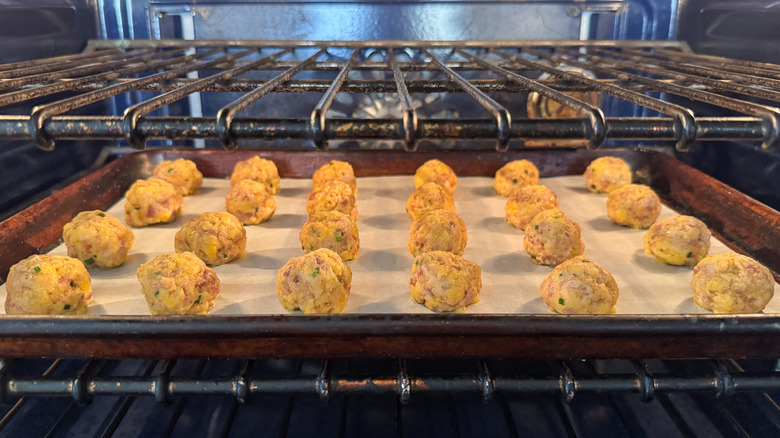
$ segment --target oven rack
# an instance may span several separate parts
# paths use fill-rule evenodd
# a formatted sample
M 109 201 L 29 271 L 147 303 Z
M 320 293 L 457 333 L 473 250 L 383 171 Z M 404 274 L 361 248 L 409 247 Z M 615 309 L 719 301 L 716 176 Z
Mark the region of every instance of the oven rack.
M 0 115 L 0 139 L 32 139 L 42 149 L 52 149 L 58 140 L 83 139 L 122 140 L 141 150 L 150 139 L 217 140 L 224 148 L 235 149 L 239 140 L 307 140 L 320 149 L 328 148 L 328 140 L 390 140 L 402 142 L 405 148 L 414 151 L 422 140 L 495 141 L 497 150 L 520 147 L 529 140 L 579 140 L 596 149 L 609 140 L 670 141 L 683 151 L 696 140 L 757 141 L 765 148 L 774 144 L 780 132 L 780 65 L 693 54 L 682 42 L 650 41 L 490 41 L 433 42 L 385 41 L 359 42 L 331 41 L 173 40 L 92 40 L 83 54 L 0 65 L 0 107 L 43 98 L 49 102 L 36 105 L 30 114 Z M 394 117 L 327 116 L 339 93 L 392 93 L 400 108 Z M 269 118 L 247 115 L 248 109 L 262 107 L 264 95 L 302 92 L 323 94 L 316 105 L 300 116 Z M 466 95 L 488 117 L 425 117 L 427 103 L 413 95 L 439 93 Z M 574 118 L 538 118 L 499 102 L 498 95 L 507 93 L 525 102 L 530 94 L 575 110 Z M 135 95 L 121 117 L 89 112 L 89 105 L 126 96 Z M 212 115 L 201 114 L 201 93 L 240 92 Z M 582 95 L 596 92 L 604 99 L 634 106 L 634 115 L 611 114 Z M 170 104 L 190 103 L 184 116 L 165 115 Z M 88 114 L 68 115 L 77 108 Z M 62 99 L 62 92 L 76 93 Z
M 156 360 L 130 361 L 57 359 L 43 364 L 3 362 L 1 372 L 4 404 L 0 405 L 0 434 L 12 433 L 14 421 L 24 421 L 32 409 L 22 409 L 40 397 L 71 398 L 70 405 L 59 403 L 62 413 L 54 412 L 39 420 L 50 429 L 46 436 L 54 436 L 92 406 L 115 406 L 100 420 L 108 425 L 100 436 L 111 436 L 123 421 L 132 421 L 131 406 L 140 405 L 149 411 L 155 408 L 141 399 L 153 397 L 173 413 L 167 420 L 169 426 L 192 414 L 184 408 L 189 400 L 199 400 L 196 416 L 203 416 L 203 403 L 228 407 L 229 413 L 215 414 L 210 423 L 220 417 L 222 432 L 214 436 L 226 436 L 234 421 L 248 421 L 235 413 L 243 406 L 257 406 L 265 412 L 276 412 L 267 403 L 286 405 L 274 422 L 289 434 L 291 405 L 296 401 L 307 400 L 308 410 L 336 406 L 343 423 L 347 404 L 353 411 L 389 397 L 395 401 L 388 404 L 396 431 L 402 430 L 403 419 L 411 417 L 409 409 L 425 409 L 430 415 L 443 404 L 449 416 L 455 403 L 466 412 L 478 405 L 501 405 L 507 430 L 522 430 L 516 404 L 526 402 L 554 407 L 547 415 L 557 416 L 571 436 L 578 436 L 584 426 L 578 409 L 604 408 L 597 421 L 617 420 L 618 424 L 590 425 L 615 430 L 625 428 L 633 436 L 641 420 L 621 415 L 621 405 L 633 403 L 636 416 L 647 415 L 655 431 L 662 430 L 666 421 L 686 437 L 709 432 L 702 420 L 685 412 L 691 408 L 677 397 L 690 397 L 702 409 L 707 405 L 709 421 L 720 422 L 722 436 L 770 436 L 780 430 L 780 410 L 775 401 L 780 384 L 780 373 L 773 371 L 746 372 L 741 364 L 733 360 L 663 361 L 656 360 L 618 361 L 483 361 L 455 360 L 447 364 L 426 360 L 235 360 Z M 467 422 L 468 413 L 454 414 Z M 407 369 L 419 369 L 420 375 L 411 374 Z M 39 375 L 22 377 L 34 373 L 37 366 Z M 360 400 L 357 405 L 344 400 Z

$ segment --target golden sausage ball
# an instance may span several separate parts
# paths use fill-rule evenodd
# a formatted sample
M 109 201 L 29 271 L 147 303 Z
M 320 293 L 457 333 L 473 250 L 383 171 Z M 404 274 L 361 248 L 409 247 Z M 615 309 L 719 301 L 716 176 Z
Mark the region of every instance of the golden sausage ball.
M 194 254 L 190 252 L 183 252 L 172 254 L 162 254 L 143 264 L 137 269 L 136 274 L 139 281 L 150 312 L 154 315 L 205 315 L 214 307 L 215 302 L 221 291 L 221 285 L 216 273 Z
M 432 182 L 437 184 L 444 188 L 448 193 L 453 194 L 457 187 L 457 176 L 451 168 L 441 161 L 436 159 L 432 159 L 427 161 L 417 169 L 414 178 L 415 187 L 418 188 L 424 184 Z
M 545 210 L 558 208 L 557 198 L 554 192 L 545 186 L 537 185 L 530 185 L 517 188 L 508 197 L 505 207 L 505 218 L 508 223 L 516 228 L 524 230 L 528 223 L 539 213 Z
M 232 186 L 225 200 L 225 205 L 226 211 L 230 213 L 240 220 L 244 225 L 254 225 L 262 223 L 268 220 L 276 211 L 277 205 L 273 195 L 267 192 L 265 188 L 262 184 L 252 180 L 245 179 L 238 182 Z
M 44 254 L 31 256 L 19 262 L 11 267 L 7 279 L 6 287 L 7 293 L 5 304 L 5 310 L 7 314 L 18 315 L 76 315 L 86 313 L 87 307 L 92 299 L 92 293 L 90 277 L 83 263 L 79 260 L 71 257 Z
M 268 193 L 273 194 L 277 194 L 280 189 L 280 179 L 277 167 L 273 161 L 254 156 L 253 158 L 238 162 L 235 166 L 230 179 L 232 186 L 244 179 L 249 179 L 261 183 Z
M 334 180 L 343 182 L 349 185 L 353 189 L 353 194 L 357 197 L 358 191 L 355 174 L 353 169 L 349 162 L 334 160 L 322 166 L 314 173 L 312 178 L 313 182 L 313 190 L 315 191 L 329 182 Z
M 611 274 L 605 269 L 582 256 L 577 256 L 558 265 L 543 281 L 540 287 L 540 295 L 550 310 L 558 313 L 569 314 L 606 314 L 615 313 L 614 307 L 617 301 L 619 294 L 618 286 Z
M 455 212 L 455 204 L 452 195 L 439 185 L 434 183 L 426 183 L 417 188 L 409 197 L 406 204 L 406 211 L 412 220 L 416 220 L 425 214 L 432 211 L 441 209 Z
M 428 309 L 438 312 L 452 311 L 463 312 L 466 306 L 479 302 L 478 296 L 482 286 L 481 277 L 481 268 L 475 263 L 454 254 L 443 251 L 431 251 L 417 256 L 412 267 L 412 275 L 410 279 L 410 296 L 416 302 L 425 305 Z
M 153 174 L 154 177 L 168 182 L 175 186 L 182 196 L 187 196 L 193 194 L 202 186 L 203 176 L 193 161 L 184 159 L 179 159 L 172 161 L 164 161 L 157 165 Z
M 237 218 L 228 212 L 206 212 L 187 221 L 175 235 L 175 252 L 184 252 L 189 251 L 209 265 L 216 266 L 228 263 L 241 257 L 245 252 L 247 241 L 245 228 Z
M 644 240 L 645 253 L 654 255 L 656 261 L 672 265 L 694 266 L 708 254 L 711 234 L 706 225 L 698 219 L 690 216 L 682 215 L 660 221 L 652 225 L 645 235 Z
M 584 254 L 585 245 L 581 238 L 581 231 L 579 225 L 570 219 L 557 209 L 551 209 L 539 213 L 527 225 L 524 238 L 524 248 L 531 257 L 533 262 L 537 264 L 554 266 L 574 257 Z
M 327 183 L 317 189 L 308 196 L 306 208 L 309 216 L 322 211 L 338 211 L 348 215 L 356 222 L 359 217 L 355 197 L 350 186 L 344 182 L 334 180 Z
M 308 253 L 321 248 L 326 248 L 335 252 L 344 260 L 351 260 L 356 258 L 360 245 L 358 226 L 350 217 L 338 211 L 325 211 L 316 213 L 310 217 L 299 233 L 299 239 L 304 253 Z
M 770 270 L 748 256 L 731 253 L 727 253 L 705 257 L 695 266 L 691 283 L 694 301 L 698 306 L 716 313 L 732 314 L 737 313 L 753 313 L 762 311 L 773 297 L 775 283 Z
M 305 314 L 339 313 L 344 309 L 349 297 L 353 272 L 337 253 L 325 248 L 321 248 L 300 257 L 291 258 L 277 273 L 276 288 L 276 294 L 284 308 L 291 311 L 300 310 Z
M 410 229 L 408 245 L 408 249 L 413 256 L 417 256 L 423 253 L 433 251 L 446 251 L 462 257 L 468 238 L 465 223 L 456 213 L 446 210 L 435 210 L 425 214 L 413 222 Z
M 171 183 L 155 178 L 145 180 L 137 180 L 130 188 L 125 195 L 126 200 L 125 209 L 125 222 L 132 227 L 142 227 L 153 224 L 173 222 L 181 216 L 183 203 L 182 195 Z
M 539 171 L 533 163 L 527 160 L 515 160 L 504 165 L 495 173 L 494 185 L 496 192 L 500 195 L 505 197 L 509 196 L 511 192 L 519 187 L 533 185 L 537 185 L 539 180 Z
M 81 212 L 72 220 L 63 227 L 63 239 L 67 248 L 68 256 L 76 258 L 83 261 L 87 268 L 97 267 L 107 269 L 119 266 L 126 260 L 128 253 L 134 246 L 135 240 L 133 232 L 112 215 L 98 210 Z
M 607 213 L 610 219 L 617 224 L 637 229 L 648 228 L 653 224 L 660 214 L 661 210 L 661 202 L 659 198 L 652 189 L 645 185 L 633 184 L 629 184 L 609 192 L 607 203 Z
M 620 158 L 608 156 L 598 158 L 592 161 L 588 166 L 583 176 L 588 190 L 595 193 L 609 193 L 614 190 L 623 186 L 631 183 L 632 179 L 630 166 Z

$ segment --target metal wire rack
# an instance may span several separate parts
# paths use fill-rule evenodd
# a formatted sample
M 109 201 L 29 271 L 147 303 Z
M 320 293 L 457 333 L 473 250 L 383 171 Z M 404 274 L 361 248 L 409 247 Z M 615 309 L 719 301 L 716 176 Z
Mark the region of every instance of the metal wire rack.
M 321 435 L 362 436 L 348 418 L 368 412 L 390 435 L 423 436 L 430 421 L 438 432 L 448 430 L 447 435 L 470 435 L 468 423 L 491 422 L 491 432 L 505 431 L 507 436 L 548 436 L 531 414 L 536 410 L 547 411 L 541 418 L 557 417 L 562 431 L 555 435 L 602 435 L 634 436 L 650 424 L 655 432 L 668 429 L 682 435 L 731 436 L 772 436 L 780 432 L 780 411 L 771 393 L 780 389 L 780 375 L 776 371 L 748 372 L 736 361 L 454 361 L 446 363 L 422 360 L 380 361 L 350 360 L 324 361 L 308 360 L 244 361 L 234 360 L 129 361 L 94 360 L 84 361 L 58 359 L 44 364 L 22 360 L 17 363 L 2 363 L 2 387 L 5 403 L 0 408 L 0 433 L 12 436 L 17 427 L 35 417 L 42 436 L 60 436 L 77 430 L 80 436 L 111 436 L 132 425 L 137 411 L 144 411 L 145 421 L 162 423 L 149 430 L 165 430 L 165 436 L 180 436 L 183 430 L 204 430 L 207 423 L 210 436 L 241 436 L 245 428 L 256 426 L 260 416 L 266 420 L 269 434 L 299 436 L 310 427 Z M 307 415 L 309 426 L 299 425 L 300 415 Z M 157 410 L 149 408 L 153 398 L 162 403 Z M 42 396 L 56 397 L 43 404 L 36 403 Z M 693 401 L 698 405 L 694 413 L 687 404 Z M 366 371 L 385 377 L 365 377 Z M 41 416 L 42 405 L 50 412 Z M 334 417 L 323 423 L 322 415 Z M 421 405 L 427 414 L 420 418 Z
M 578 139 L 595 149 L 610 140 L 646 140 L 674 142 L 681 151 L 697 140 L 758 141 L 766 148 L 774 144 L 780 132 L 780 66 L 693 54 L 680 42 L 599 41 L 385 42 L 229 41 L 92 41 L 83 54 L 0 65 L 0 107 L 46 98 L 28 114 L 0 115 L 0 139 L 32 139 L 42 149 L 51 149 L 59 139 L 123 139 L 134 148 L 143 149 L 149 139 L 214 140 L 231 150 L 242 140 L 306 140 L 325 150 L 331 140 L 396 140 L 412 151 L 424 140 L 495 141 L 497 150 L 522 146 L 526 140 Z M 334 115 L 331 110 L 340 93 L 385 93 L 394 95 L 399 107 L 390 117 L 344 114 Z M 286 106 L 268 98 L 269 94 L 316 93 L 318 102 L 303 113 L 293 116 L 253 117 L 258 108 Z M 416 95 L 433 93 L 460 94 L 479 109 L 470 116 L 464 111 L 443 117 L 427 114 L 427 100 Z M 531 93 L 575 111 L 571 118 L 542 119 L 525 111 L 525 102 Z M 131 96 L 123 116 L 91 115 L 67 115 L 71 111 L 120 96 Z M 189 101 L 205 93 L 218 103 L 212 114 L 199 103 L 179 116 L 169 112 L 171 105 Z M 572 92 L 599 93 L 599 105 Z M 623 105 L 633 107 L 633 115 L 619 109 Z

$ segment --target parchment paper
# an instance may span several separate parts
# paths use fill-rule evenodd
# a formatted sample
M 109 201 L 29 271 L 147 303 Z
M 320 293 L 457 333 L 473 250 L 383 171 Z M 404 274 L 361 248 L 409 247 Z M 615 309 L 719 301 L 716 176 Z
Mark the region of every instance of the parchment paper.
M 546 185 L 557 194 L 561 209 L 581 226 L 586 247 L 585 255 L 611 272 L 621 289 L 616 308 L 619 314 L 663 314 L 708 313 L 694 304 L 690 287 L 692 268 L 670 266 L 658 263 L 643 251 L 644 230 L 633 230 L 613 224 L 606 215 L 606 196 L 587 192 L 580 176 L 543 178 L 540 184 Z M 408 284 L 413 258 L 406 248 L 411 221 L 405 211 L 405 202 L 414 189 L 412 176 L 388 177 L 358 178 L 358 204 L 361 247 L 356 260 L 348 262 L 353 272 L 352 290 L 345 313 L 431 313 L 425 307 L 410 301 Z M 523 233 L 504 222 L 505 199 L 494 192 L 492 178 L 482 177 L 459 177 L 455 199 L 457 212 L 467 224 L 468 242 L 464 257 L 481 265 L 483 285 L 479 303 L 466 308 L 468 313 L 550 313 L 539 296 L 539 285 L 552 268 L 533 264 L 523 249 Z M 312 188 L 309 179 L 282 179 L 281 192 L 276 198 L 278 207 L 274 216 L 264 224 L 246 227 L 248 240 L 246 257 L 214 268 L 222 283 L 222 292 L 211 314 L 286 314 L 275 296 L 275 274 L 290 258 L 302 255 L 297 233 L 306 221 L 305 201 Z M 148 310 L 135 275 L 139 265 L 162 253 L 174 251 L 174 235 L 184 222 L 202 212 L 224 210 L 224 199 L 229 189 L 229 180 L 206 179 L 200 193 L 184 198 L 184 216 L 174 223 L 133 229 L 137 243 L 124 265 L 112 270 L 90 269 L 94 297 L 87 314 L 148 315 Z M 775 283 L 775 296 L 764 313 L 780 313 L 780 287 Z M 124 222 L 123 198 L 108 211 Z M 710 254 L 730 252 L 725 245 L 713 238 Z M 676 215 L 671 209 L 664 207 L 659 220 Z M 53 250 L 53 254 L 66 255 L 66 248 L 62 245 Z M 4 302 L 6 291 L 4 284 L 0 288 L 0 299 Z

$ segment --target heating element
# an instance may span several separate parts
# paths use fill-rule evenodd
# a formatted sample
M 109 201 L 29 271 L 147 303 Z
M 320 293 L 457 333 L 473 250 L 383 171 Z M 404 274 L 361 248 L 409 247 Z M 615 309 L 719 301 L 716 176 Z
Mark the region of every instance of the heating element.
M 33 139 L 40 148 L 52 149 L 58 140 L 75 139 L 121 140 L 139 150 L 150 140 L 210 140 L 232 150 L 242 141 L 300 141 L 325 150 L 331 141 L 394 141 L 411 150 L 445 140 L 456 141 L 455 146 L 475 147 L 489 139 L 498 150 L 522 147 L 525 141 L 579 140 L 595 149 L 613 140 L 667 142 L 684 151 L 696 140 L 752 141 L 767 148 L 775 144 L 780 128 L 780 111 L 773 106 L 780 98 L 780 66 L 693 54 L 680 42 L 580 41 L 467 42 L 341 42 L 136 40 L 132 41 L 93 41 L 83 54 L 0 65 L 0 106 L 47 97 L 49 102 L 36 106 L 30 114 L 0 116 L 0 139 Z M 544 118 L 527 104 L 532 94 L 550 104 L 571 108 L 567 118 Z M 68 112 L 109 99 L 114 106 L 127 107 L 122 116 L 99 114 L 71 116 Z M 443 113 L 434 108 L 440 99 L 456 98 L 464 99 L 455 112 Z M 390 95 L 397 105 L 377 117 L 368 108 Z M 339 97 L 352 93 L 369 94 L 369 103 L 345 105 Z M 57 99 L 55 94 L 69 91 L 77 94 Z M 595 92 L 602 103 L 592 101 Z

